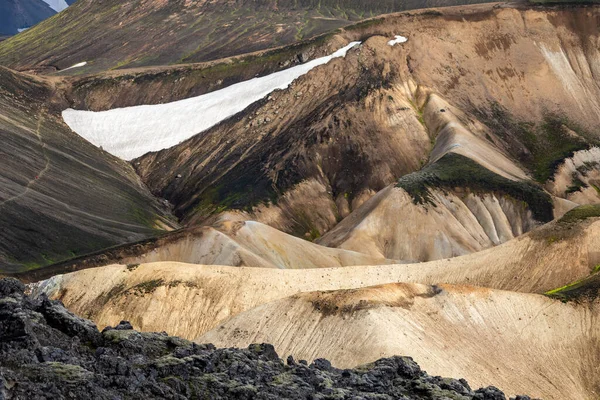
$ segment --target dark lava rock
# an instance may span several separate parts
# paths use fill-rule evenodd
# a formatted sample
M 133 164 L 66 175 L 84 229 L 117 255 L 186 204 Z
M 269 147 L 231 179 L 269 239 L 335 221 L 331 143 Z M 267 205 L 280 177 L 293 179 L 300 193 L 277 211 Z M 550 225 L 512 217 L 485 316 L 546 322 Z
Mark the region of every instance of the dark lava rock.
M 284 364 L 271 344 L 254 344 L 245 349 L 217 349 L 211 344 L 201 345 L 161 333 L 147 333 L 134 331 L 129 322 L 123 321 L 116 327 L 99 332 L 94 324 L 71 313 L 59 302 L 47 298 L 31 299 L 23 293 L 24 286 L 14 279 L 0 279 L 0 400 L 16 399 L 249 399 L 277 400 L 282 399 L 339 399 L 388 400 L 450 399 L 505 400 L 504 394 L 493 386 L 472 391 L 466 381 L 429 376 L 409 357 L 391 357 L 354 369 L 337 370 L 328 360 L 316 359 L 310 366 L 305 362 L 296 362 L 291 356 Z M 517 399 L 527 400 L 526 395 Z
M 14 278 L 6 278 L 0 280 L 0 296 L 6 296 L 10 295 L 14 293 L 23 293 L 26 287 L 18 280 Z

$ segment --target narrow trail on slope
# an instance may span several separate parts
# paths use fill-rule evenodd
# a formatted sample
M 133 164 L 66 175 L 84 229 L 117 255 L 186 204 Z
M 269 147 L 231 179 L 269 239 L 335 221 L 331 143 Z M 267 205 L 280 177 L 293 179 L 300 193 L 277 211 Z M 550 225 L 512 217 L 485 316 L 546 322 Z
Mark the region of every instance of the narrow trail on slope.
M 36 182 L 43 178 L 45 174 L 50 168 L 50 160 L 47 153 L 47 144 L 43 141 L 42 136 L 40 131 L 43 118 L 43 114 L 46 110 L 42 108 L 38 114 L 38 120 L 36 129 L 35 134 L 42 148 L 42 152 L 45 159 L 45 165 L 40 171 L 37 175 L 30 179 L 26 186 L 24 191 L 1 202 L 0 203 L 0 207 L 10 202 L 16 201 L 24 196 L 29 192 Z

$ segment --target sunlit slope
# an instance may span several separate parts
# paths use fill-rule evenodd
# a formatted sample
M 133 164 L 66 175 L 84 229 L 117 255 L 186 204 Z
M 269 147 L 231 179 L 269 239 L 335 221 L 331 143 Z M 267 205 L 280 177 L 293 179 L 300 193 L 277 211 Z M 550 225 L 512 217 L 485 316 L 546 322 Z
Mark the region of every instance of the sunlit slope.
M 159 330 L 169 327 L 169 333 L 189 338 L 199 336 L 227 318 L 267 302 L 289 296 L 299 292 L 354 288 L 396 282 L 465 284 L 520 292 L 543 293 L 587 277 L 597 271 L 600 264 L 600 222 L 597 217 L 583 218 L 579 212 L 569 214 L 566 221 L 550 224 L 499 246 L 470 255 L 424 263 L 293 270 L 287 269 L 210 266 L 165 262 L 139 265 L 134 263 L 87 269 L 68 274 L 56 276 L 43 282 L 40 287 L 51 296 L 60 299 L 74 312 L 87 316 L 102 326 L 115 324 L 123 319 L 130 320 L 137 328 L 145 330 Z M 259 236 L 252 241 L 260 242 Z
M 476 385 L 492 380 L 497 387 L 511 395 L 526 391 L 533 396 L 546 399 L 594 399 L 598 397 L 598 362 L 600 326 L 594 315 L 598 307 L 563 303 L 543 296 L 451 285 L 429 286 L 410 284 L 390 284 L 362 289 L 304 293 L 266 304 L 232 318 L 196 340 L 223 346 L 243 347 L 251 343 L 265 342 L 273 343 L 278 353 L 308 360 L 325 357 L 340 367 L 351 367 L 373 361 L 383 356 L 402 354 L 410 355 L 430 373 L 465 377 Z
M 553 218 L 553 205 L 551 197 L 540 188 L 532 183 L 508 179 L 494 173 L 467 157 L 451 152 L 420 171 L 401 178 L 398 183 L 381 191 L 342 221 L 333 229 L 317 241 L 321 244 L 389 257 L 422 261 L 458 256 L 478 251 L 510 240 Z
M 587 151 L 598 144 L 599 115 L 595 112 L 598 93 L 590 77 L 597 51 L 578 39 L 583 31 L 596 38 L 593 16 L 599 12 L 597 8 L 570 7 L 552 11 L 524 8 L 483 6 L 394 15 L 340 34 L 348 41 L 368 37 L 359 48 L 351 49 L 345 58 L 334 60 L 298 79 L 290 88 L 275 93 L 231 119 L 172 148 L 144 156 L 135 161 L 136 169 L 152 190 L 175 204 L 175 213 L 187 223 L 201 223 L 222 210 L 245 210 L 251 218 L 289 233 L 313 239 L 327 232 L 374 194 L 409 173 L 435 163 L 451 152 L 470 158 L 488 170 L 507 179 L 547 184 L 563 161 L 577 151 Z M 570 85 L 556 69 L 556 59 L 548 56 L 548 48 L 588 60 L 587 65 L 568 73 L 582 89 L 563 95 Z M 593 186 L 586 183 L 589 194 L 568 197 L 576 203 L 592 202 Z M 387 42 L 397 34 L 405 34 L 409 40 L 391 47 Z M 521 20 L 527 19 L 530 29 L 523 29 Z M 233 146 L 227 145 L 231 137 L 237 138 Z M 589 165 L 591 170 L 598 170 L 598 164 Z M 496 190 L 487 186 L 486 193 Z
M 401 262 L 357 252 L 321 246 L 284 233 L 266 225 L 253 221 L 245 221 L 234 218 L 230 220 L 222 220 L 209 227 L 190 228 L 162 235 L 157 238 L 115 247 L 90 255 L 63 262 L 44 269 L 29 272 L 19 276 L 28 281 L 36 281 L 72 271 L 115 264 L 137 265 L 154 262 L 173 262 L 208 265 L 226 265 L 240 267 L 248 267 L 297 269 L 343 267 L 355 265 L 367 265 L 388 264 Z

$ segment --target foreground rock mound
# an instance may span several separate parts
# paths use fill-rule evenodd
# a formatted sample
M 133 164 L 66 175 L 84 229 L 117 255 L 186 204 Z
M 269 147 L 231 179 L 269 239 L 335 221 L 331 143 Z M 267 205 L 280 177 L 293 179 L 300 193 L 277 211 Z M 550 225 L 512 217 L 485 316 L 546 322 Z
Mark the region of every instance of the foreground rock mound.
M 24 294 L 24 286 L 14 278 L 0 279 L 0 399 L 31 398 L 87 398 L 104 399 L 125 398 L 278 399 L 443 399 L 447 398 L 493 400 L 506 398 L 497 388 L 490 387 L 473 391 L 466 381 L 429 376 L 409 357 L 391 357 L 351 370 L 335 369 L 327 360 L 319 359 L 308 365 L 304 361 L 296 362 L 290 356 L 285 364 L 269 344 L 251 345 L 246 349 L 217 349 L 212 345 L 200 345 L 162 333 L 143 333 L 134 331 L 128 322 L 122 322 L 114 328 L 106 328 L 100 333 L 94 324 L 67 311 L 61 303 L 42 297 L 34 300 Z

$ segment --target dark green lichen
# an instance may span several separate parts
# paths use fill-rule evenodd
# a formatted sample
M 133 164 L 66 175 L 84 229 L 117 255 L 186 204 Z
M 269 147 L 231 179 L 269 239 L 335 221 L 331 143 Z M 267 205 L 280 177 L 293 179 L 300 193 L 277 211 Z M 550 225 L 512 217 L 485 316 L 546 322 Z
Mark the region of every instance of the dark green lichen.
M 559 219 L 558 223 L 575 223 L 589 218 L 600 217 L 600 204 L 595 204 L 591 205 L 583 205 L 575 208 L 569 211 Z
M 541 122 L 537 123 L 517 120 L 503 107 L 497 103 L 492 103 L 488 109 L 481 110 L 474 107 L 474 113 L 480 121 L 486 124 L 507 147 L 509 152 L 523 164 L 533 175 L 537 182 L 544 183 L 553 178 L 557 169 L 565 159 L 570 157 L 577 151 L 589 149 L 593 145 L 598 143 L 594 136 L 586 132 L 574 122 L 565 116 L 547 113 Z
M 525 202 L 532 212 L 534 218 L 539 221 L 546 222 L 553 220 L 553 207 L 551 197 L 536 184 L 524 181 L 514 181 L 501 176 L 487 169 L 476 162 L 464 156 L 454 153 L 449 153 L 436 162 L 417 172 L 405 176 L 400 179 L 396 186 L 402 188 L 412 196 L 415 204 L 433 203 L 430 192 L 430 188 L 439 188 L 446 189 L 465 188 L 475 192 L 492 192 L 507 195 L 517 200 Z

